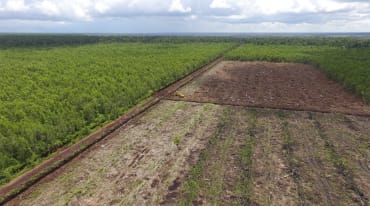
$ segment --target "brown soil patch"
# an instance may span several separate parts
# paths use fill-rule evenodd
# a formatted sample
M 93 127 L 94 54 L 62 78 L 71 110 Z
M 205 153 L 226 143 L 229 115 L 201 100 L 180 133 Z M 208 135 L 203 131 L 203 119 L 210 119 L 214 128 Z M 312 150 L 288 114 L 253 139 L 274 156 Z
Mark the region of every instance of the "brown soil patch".
M 200 174 L 188 176 L 186 182 L 175 189 L 176 196 L 171 196 L 171 201 L 167 201 L 165 205 L 305 205 L 368 205 L 368 198 L 369 174 L 366 169 L 368 151 L 360 145 L 368 145 L 369 139 L 368 133 L 370 121 L 369 117 L 360 117 L 337 114 L 330 114 L 307 112 L 298 112 L 267 109 L 256 109 L 228 106 L 224 107 L 229 120 L 225 122 L 217 136 L 211 138 L 199 162 L 194 167 Z M 251 150 L 251 163 L 246 169 L 241 160 L 244 155 L 242 151 L 251 137 L 252 133 L 255 139 Z M 250 128 L 252 111 L 257 113 L 256 128 L 251 134 Z M 338 160 L 344 160 L 343 171 L 338 166 Z M 333 151 L 337 154 L 336 159 L 330 155 Z M 352 126 L 348 126 L 347 118 L 351 120 Z M 346 135 L 351 133 L 347 140 L 342 139 Z M 245 171 L 250 171 L 250 176 L 245 175 Z M 316 125 L 317 121 L 321 124 L 320 128 Z M 338 133 L 346 131 L 341 137 Z M 351 128 L 356 127 L 355 132 Z M 192 187 L 186 187 L 189 183 Z M 243 188 L 247 184 L 251 185 Z
M 78 159 L 64 166 L 60 173 L 48 177 L 8 204 L 11 205 L 179 205 L 334 205 L 368 205 L 369 172 L 368 167 L 370 118 L 338 114 L 330 114 L 307 112 L 297 112 L 267 109 L 255 109 L 236 106 L 222 106 L 184 102 L 163 101 L 141 116 L 134 119 L 116 132 L 115 137 L 102 142 Z M 248 157 L 243 152 L 252 138 L 251 153 Z M 345 170 L 340 170 L 337 166 L 338 159 L 344 160 Z M 182 137 L 177 147 L 173 139 L 176 135 Z M 195 168 L 199 175 L 194 178 L 189 176 Z M 244 157 L 251 159 L 250 164 L 245 165 Z M 189 191 L 195 188 L 193 196 L 189 199 Z M 337 154 L 336 159 L 330 156 L 333 151 Z M 255 122 L 255 129 L 251 130 L 252 121 Z
M 237 62 L 227 61 L 219 64 L 199 77 L 194 81 L 181 89 L 171 97 L 171 99 L 201 102 L 210 102 L 214 103 L 257 107 L 296 110 L 300 110 L 326 112 L 333 112 L 370 116 L 370 107 L 359 98 L 354 96 L 337 83 L 329 79 L 315 67 L 309 65 L 290 63 L 243 62 Z M 184 94 L 179 96 L 179 93 Z
M 367 205 L 367 197 L 363 197 L 364 190 L 360 189 L 359 185 L 348 178 L 347 174 L 353 174 L 353 169 L 344 161 L 342 166 L 339 162 L 346 156 L 341 147 L 337 147 L 340 140 L 335 135 L 330 128 L 323 127 L 320 122 L 326 121 L 327 117 L 333 117 L 333 114 L 328 114 L 299 112 L 289 113 L 287 120 L 289 133 L 292 139 L 292 158 L 291 170 L 295 170 L 295 178 L 298 188 L 298 192 L 300 196 L 300 202 L 304 205 Z M 345 129 L 346 126 L 337 122 L 332 122 L 330 126 L 336 127 L 339 131 Z M 366 131 L 362 129 L 359 133 L 366 135 Z M 359 174 L 354 174 L 353 179 L 359 178 Z M 351 142 L 356 140 L 349 137 Z M 361 177 L 366 178 L 366 175 Z M 368 118 L 367 122 L 370 123 Z
M 370 114 L 368 106 L 320 73 L 317 69 L 307 65 L 279 63 L 260 63 L 222 62 L 173 94 L 171 99 L 184 101 L 170 101 L 164 100 L 155 105 L 116 130 L 112 134 L 30 188 L 7 204 L 13 205 L 225 205 L 368 205 L 370 180 L 369 172 Z M 242 106 L 282 108 L 307 111 L 294 111 L 252 108 Z M 310 111 L 332 112 L 358 114 L 363 116 L 339 114 L 316 113 Z M 224 105 L 197 103 L 193 102 L 211 102 Z
M 363 203 L 370 198 L 370 122 L 369 118 L 352 116 L 338 115 L 332 114 L 328 115 L 316 114 L 315 116 L 325 133 L 328 142 L 335 148 L 341 159 L 346 164 L 344 169 L 339 168 L 346 179 L 346 187 L 350 188 L 353 190 L 363 192 Z
M 282 127 L 282 122 L 273 111 L 269 110 L 264 111 L 260 110 L 258 116 L 256 139 L 254 150 L 254 154 L 252 158 L 252 174 L 253 190 L 251 198 L 252 199 L 262 205 L 277 205 L 281 206 L 290 205 L 299 205 L 298 189 L 293 177 L 292 171 L 290 171 L 287 161 L 284 155 L 283 145 L 284 143 Z
M 116 135 L 118 129 L 130 120 L 143 112 L 160 101 L 166 96 L 176 91 L 176 90 L 221 61 L 224 58 L 220 57 L 200 68 L 173 83 L 158 91 L 138 105 L 136 106 L 120 117 L 77 143 L 61 151 L 31 170 L 19 176 L 7 184 L 0 187 L 0 204 L 3 204 L 22 192 L 52 172 L 59 173 L 63 170 L 56 171 L 66 163 L 72 160 L 76 161 L 77 155 L 82 154 L 86 149 L 90 149 L 92 146 L 108 137 L 111 137 Z
M 203 149 L 216 127 L 221 106 L 214 105 L 164 101 L 142 116 L 134 119 L 117 131 L 115 138 L 102 142 L 78 160 L 64 166 L 63 170 L 60 174 L 47 177 L 40 183 L 32 187 L 27 191 L 8 203 L 8 205 L 141 205 L 157 205 L 162 202 L 168 190 L 175 190 L 183 181 L 184 177 L 191 165 L 196 162 L 199 152 Z M 178 135 L 181 139 L 179 145 L 175 146 L 173 138 Z
M 226 106 L 224 111 L 225 121 L 221 124 L 221 128 L 210 141 L 209 145 L 204 152 L 201 161 L 196 167 L 201 170 L 197 178 L 190 176 L 187 183 L 196 181 L 198 189 L 195 197 L 189 197 L 189 193 L 194 192 L 192 188 L 181 187 L 177 191 L 178 195 L 176 199 L 166 203 L 165 205 L 227 205 L 297 205 L 299 202 L 297 187 L 289 171 L 286 160 L 283 154 L 282 146 L 283 142 L 281 127 L 282 122 L 276 115 L 274 111 L 268 110 L 256 110 L 248 108 Z M 251 155 L 247 157 L 243 150 L 249 149 L 245 146 L 249 142 L 253 142 L 251 148 Z M 251 129 L 253 118 L 253 113 L 257 113 L 255 129 Z M 246 165 L 241 158 L 247 158 L 251 160 L 252 165 Z

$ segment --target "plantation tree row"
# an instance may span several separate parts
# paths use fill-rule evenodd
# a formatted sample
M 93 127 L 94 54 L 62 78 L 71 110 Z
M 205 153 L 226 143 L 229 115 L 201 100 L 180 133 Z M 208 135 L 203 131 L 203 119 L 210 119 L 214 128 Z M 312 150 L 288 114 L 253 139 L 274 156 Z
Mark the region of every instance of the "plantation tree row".
M 7 182 L 16 175 L 27 170 L 61 147 L 77 141 L 102 125 L 116 118 L 157 90 L 180 78 L 239 44 L 244 45 L 227 53 L 226 58 L 240 60 L 291 61 L 317 65 L 332 78 L 337 80 L 370 103 L 370 39 L 330 38 L 317 38 L 305 37 L 299 38 L 221 37 L 176 37 L 154 36 L 98 36 L 76 35 L 0 35 L 0 184 Z
M 114 119 L 135 105 L 155 91 L 178 79 L 220 55 L 234 45 L 225 43 L 213 44 L 208 43 L 164 44 L 154 43 L 150 44 L 138 43 L 101 43 L 74 47 L 36 48 L 17 48 L 0 50 L 0 89 L 0 183 L 4 183 L 9 180 L 15 175 L 31 167 L 57 149 L 64 145 L 75 142 L 106 122 Z

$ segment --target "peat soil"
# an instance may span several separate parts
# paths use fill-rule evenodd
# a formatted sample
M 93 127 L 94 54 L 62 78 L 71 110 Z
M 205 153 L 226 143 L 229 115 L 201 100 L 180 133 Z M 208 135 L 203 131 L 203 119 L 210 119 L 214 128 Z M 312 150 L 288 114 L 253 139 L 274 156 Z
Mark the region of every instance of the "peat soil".
M 342 122 L 343 118 L 350 118 L 354 122 L 366 122 L 370 125 L 370 118 L 333 114 L 267 109 L 257 109 L 233 106 L 223 106 L 228 111 L 229 121 L 222 125 L 222 130 L 213 137 L 184 182 L 175 191 L 171 191 L 174 196 L 162 205 L 288 205 L 368 205 L 370 196 L 368 188 L 370 182 L 368 168 L 369 143 L 368 128 L 360 127 L 355 131 L 349 128 L 347 124 Z M 348 136 L 351 142 L 347 149 L 335 133 L 342 131 L 358 133 L 355 137 Z M 328 119 L 337 119 L 330 126 L 326 125 Z M 363 145 L 358 149 L 355 145 Z
M 198 172 L 189 174 L 187 180 L 177 193 L 179 197 L 177 201 L 173 200 L 170 205 L 174 203 L 181 205 L 343 205 L 369 205 L 370 165 L 370 107 L 364 102 L 327 77 L 314 67 L 309 65 L 286 63 L 242 62 L 222 62 L 170 96 L 170 100 L 196 102 L 211 102 L 225 107 L 236 106 L 229 109 L 231 118 L 230 125 L 224 125 L 224 134 L 213 140 L 193 170 Z M 242 109 L 256 112 L 255 120 L 246 114 L 238 115 Z
M 349 114 L 370 116 L 370 106 L 365 103 L 361 98 L 355 96 L 334 81 L 329 79 L 315 67 L 310 65 L 291 63 L 242 62 L 228 61 L 224 61 L 197 78 L 192 82 L 181 89 L 170 98 L 174 100 L 180 100 L 223 104 L 265 108 L 269 108 L 305 111 L 330 112 Z
M 96 145 L 76 160 L 69 163 L 59 170 L 32 187 L 8 203 L 8 205 L 140 205 L 158 205 L 163 199 L 169 188 L 176 188 L 176 183 L 182 181 L 189 169 L 197 160 L 198 155 L 207 143 L 209 138 L 216 129 L 219 115 L 222 111 L 221 107 L 216 105 L 164 101 L 155 106 L 143 115 L 135 118 L 126 125 L 118 130 L 114 137 L 106 139 Z
M 142 114 L 134 118 L 109 137 L 100 142 L 8 203 L 8 205 L 253 205 L 326 205 L 330 206 L 345 205 L 368 206 L 370 196 L 370 125 L 369 106 L 327 78 L 314 68 L 307 65 L 279 63 L 235 62 L 222 62 L 217 65 L 171 95 Z

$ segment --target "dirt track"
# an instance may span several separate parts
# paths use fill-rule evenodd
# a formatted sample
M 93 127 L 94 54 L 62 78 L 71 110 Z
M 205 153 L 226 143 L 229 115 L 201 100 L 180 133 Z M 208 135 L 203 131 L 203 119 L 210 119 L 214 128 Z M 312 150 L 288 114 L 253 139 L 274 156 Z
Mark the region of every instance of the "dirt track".
M 370 186 L 370 126 L 369 107 L 365 104 L 328 79 L 311 66 L 295 64 L 286 64 L 222 62 L 175 93 L 169 98 L 177 101 L 164 100 L 146 112 L 130 121 L 115 132 L 113 136 L 104 140 L 43 180 L 7 204 L 9 205 L 266 205 L 368 205 Z M 247 107 L 246 106 L 281 108 L 310 111 L 293 111 Z M 336 112 L 338 113 L 319 113 L 314 111 Z M 210 102 L 215 104 L 194 102 Z

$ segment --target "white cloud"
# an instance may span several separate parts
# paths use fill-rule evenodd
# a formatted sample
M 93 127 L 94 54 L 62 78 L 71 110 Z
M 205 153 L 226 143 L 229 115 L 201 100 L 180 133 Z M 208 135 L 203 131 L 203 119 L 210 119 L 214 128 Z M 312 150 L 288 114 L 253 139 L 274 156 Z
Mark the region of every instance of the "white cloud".
M 16 11 L 14 12 L 20 11 L 24 11 L 28 10 L 28 6 L 25 4 L 24 0 L 8 0 L 5 4 L 5 9 L 9 11 Z
M 192 11 L 191 7 L 186 7 L 182 4 L 181 0 L 173 0 L 169 8 L 169 12 L 173 12 L 188 13 Z
M 89 10 L 86 8 L 80 5 L 74 5 L 72 10 L 73 17 L 77 17 L 75 18 L 82 20 L 88 20 L 86 21 L 92 20 L 92 18 L 89 13 Z
M 274 14 L 288 12 L 296 13 L 303 12 L 314 12 L 317 10 L 316 5 L 317 7 L 316 2 L 315 2 L 311 0 L 293 0 L 277 1 L 259 0 L 256 5 L 256 11 L 258 11 L 264 14 Z
M 106 12 L 110 9 L 110 6 L 101 2 L 97 2 L 94 7 L 96 11 L 97 11 L 102 14 Z
M 48 0 L 44 0 L 35 6 L 37 8 L 44 14 L 51 16 L 60 15 L 61 12 L 57 5 L 55 3 Z
M 214 10 L 216 15 L 211 15 L 210 19 L 227 23 L 259 23 L 278 22 L 291 24 L 308 23 L 312 23 L 323 24 L 323 23 L 338 19 L 346 19 L 349 21 L 362 18 L 360 16 L 368 16 L 370 13 L 370 1 L 365 1 L 357 0 L 352 1 L 348 0 L 284 0 L 280 1 L 262 0 L 246 0 L 242 1 L 236 0 L 214 0 L 210 2 L 209 7 Z M 232 8 L 223 12 L 222 15 L 217 15 L 215 8 Z
M 318 12 L 324 11 L 327 12 L 331 12 L 340 10 L 350 8 L 357 4 L 362 4 L 358 2 L 351 2 L 353 3 L 345 2 L 337 2 L 333 0 L 285 0 L 281 1 L 261 0 L 248 0 L 244 1 L 234 0 L 213 0 L 211 4 L 210 3 L 210 8 L 234 8 L 239 9 L 240 13 L 238 14 L 243 14 L 247 16 L 260 15 L 271 15 L 281 13 L 287 13 Z
M 210 6 L 210 8 L 217 9 L 217 8 L 220 9 L 227 9 L 232 8 L 230 4 L 228 4 L 226 0 L 213 0 Z
M 163 22 L 167 21 L 178 22 L 193 22 L 193 26 L 183 27 L 178 23 L 179 27 L 192 29 L 196 29 L 195 22 L 202 22 L 202 29 L 210 28 L 210 25 L 223 25 L 218 27 L 220 32 L 229 27 L 242 30 L 266 27 L 267 30 L 276 31 L 281 27 L 288 31 L 288 28 L 301 29 L 304 27 L 321 30 L 324 25 L 330 25 L 331 27 L 338 26 L 338 29 L 346 29 L 350 32 L 352 27 L 361 28 L 365 31 L 370 31 L 367 26 L 370 19 L 370 0 L 283 0 L 279 1 L 267 0 L 0 0 L 0 28 L 3 27 L 5 21 L 12 21 L 17 20 L 27 22 L 56 22 L 78 23 L 85 23 L 93 27 L 94 22 L 102 22 L 117 19 L 126 22 L 135 22 L 140 18 L 153 20 L 149 22 Z M 143 30 L 149 26 L 142 21 Z M 12 25 L 6 24 L 9 29 Z M 15 24 L 14 27 L 22 27 Z M 340 22 L 343 26 L 339 26 Z

